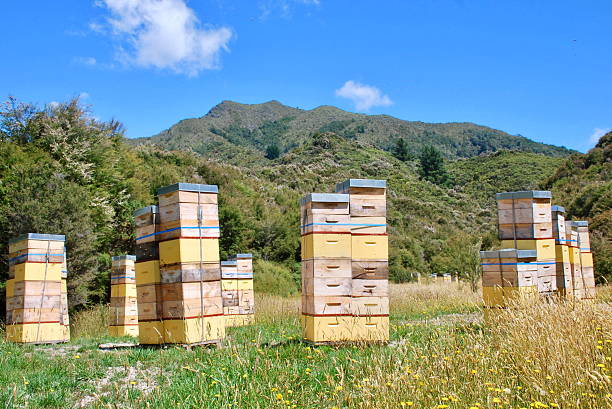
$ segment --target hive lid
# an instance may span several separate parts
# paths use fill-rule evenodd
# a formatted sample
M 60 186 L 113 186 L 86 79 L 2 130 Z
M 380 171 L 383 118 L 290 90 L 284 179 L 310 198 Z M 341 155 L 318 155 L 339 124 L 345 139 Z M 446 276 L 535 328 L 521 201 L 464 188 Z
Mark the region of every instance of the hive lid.
M 496 193 L 496 200 L 513 199 L 527 199 L 531 198 L 536 199 L 551 199 L 553 194 L 549 191 L 518 191 L 516 192 L 512 192 Z
M 220 262 L 221 266 L 229 266 L 229 267 L 233 266 L 237 266 L 237 262 L 234 260 L 229 260 L 225 261 L 222 261 Z
M 136 256 L 134 255 L 121 255 L 119 256 L 114 256 L 112 257 L 112 261 L 120 261 L 127 260 L 136 261 Z
M 364 179 L 348 179 L 348 180 L 336 184 L 335 189 L 336 192 L 340 192 L 348 190 L 350 187 L 365 188 L 379 188 L 386 189 L 386 180 Z
M 565 208 L 561 206 L 555 205 L 554 204 L 551 208 L 552 213 L 553 212 L 560 213 L 565 213 Z
M 149 213 L 159 213 L 158 206 L 154 205 L 151 205 L 134 211 L 133 216 L 136 217 Z
M 18 236 L 9 240 L 9 244 L 16 243 L 25 240 L 36 240 L 57 241 L 65 241 L 65 235 L 46 234 L 32 233 L 27 233 Z
M 501 250 L 485 251 L 480 251 L 480 258 L 515 258 L 520 259 L 533 258 L 537 257 L 537 250 L 528 250 L 506 249 L 499 249 Z
M 349 194 L 327 193 L 312 193 L 307 195 L 300 200 L 300 206 L 310 202 L 317 202 L 338 203 L 349 203 Z
M 572 221 L 571 223 L 573 227 L 588 227 L 589 225 L 588 221 Z
M 239 253 L 237 254 L 232 256 L 231 255 L 229 259 L 231 260 L 240 259 L 252 259 L 253 257 L 251 253 Z
M 157 189 L 157 194 L 161 195 L 178 191 L 184 191 L 204 193 L 218 193 L 218 186 L 216 185 L 195 184 L 191 183 L 177 183 L 172 185 L 167 186 Z

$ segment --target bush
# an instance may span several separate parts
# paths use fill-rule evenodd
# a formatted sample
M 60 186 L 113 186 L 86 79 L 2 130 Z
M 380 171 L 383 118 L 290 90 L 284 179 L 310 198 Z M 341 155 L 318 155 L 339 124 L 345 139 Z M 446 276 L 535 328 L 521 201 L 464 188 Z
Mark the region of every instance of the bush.
M 299 289 L 290 269 L 280 264 L 274 262 L 256 259 L 254 263 L 254 285 L 256 293 L 265 293 L 285 296 L 289 296 L 298 293 Z

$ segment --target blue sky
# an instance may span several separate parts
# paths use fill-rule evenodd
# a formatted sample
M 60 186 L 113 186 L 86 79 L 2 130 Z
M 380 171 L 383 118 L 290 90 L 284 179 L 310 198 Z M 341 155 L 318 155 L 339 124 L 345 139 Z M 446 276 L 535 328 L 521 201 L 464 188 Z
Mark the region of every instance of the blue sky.
M 150 136 L 185 118 L 202 116 L 223 99 L 256 104 L 274 99 L 288 105 L 309 109 L 322 105 L 334 105 L 347 110 L 429 122 L 474 122 L 541 141 L 584 151 L 594 145 L 595 137 L 612 127 L 612 1 L 553 1 L 405 0 L 401 1 L 329 0 L 61 0 L 53 1 L 6 1 L 0 6 L 1 36 L 0 92 L 42 105 L 80 95 L 98 118 L 122 120 L 130 137 Z

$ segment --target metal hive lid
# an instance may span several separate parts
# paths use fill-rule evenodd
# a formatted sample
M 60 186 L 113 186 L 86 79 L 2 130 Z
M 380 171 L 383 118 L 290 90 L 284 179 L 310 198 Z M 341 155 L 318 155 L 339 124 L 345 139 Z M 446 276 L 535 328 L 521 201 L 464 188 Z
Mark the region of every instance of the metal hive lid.
M 163 187 L 157 189 L 157 194 L 161 195 L 178 191 L 186 191 L 204 193 L 218 193 L 218 186 L 216 185 L 195 184 L 191 183 L 176 183 L 171 185 Z
M 303 197 L 300 201 L 300 206 L 310 202 L 315 202 L 338 203 L 349 203 L 349 194 L 329 193 L 311 193 Z
M 149 213 L 159 213 L 158 206 L 156 205 L 151 205 L 137 210 L 133 212 L 133 216 L 136 217 Z

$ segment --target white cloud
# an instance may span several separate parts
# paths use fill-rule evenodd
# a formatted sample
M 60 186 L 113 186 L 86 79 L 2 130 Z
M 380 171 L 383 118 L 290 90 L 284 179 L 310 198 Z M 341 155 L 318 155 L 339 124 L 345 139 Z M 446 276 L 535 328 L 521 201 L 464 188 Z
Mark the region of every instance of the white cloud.
M 108 19 L 113 33 L 123 44 L 117 49 L 117 57 L 123 64 L 164 69 L 169 69 L 177 73 L 194 76 L 203 70 L 219 68 L 220 52 L 227 49 L 228 43 L 233 36 L 232 30 L 228 27 L 212 28 L 201 24 L 193 9 L 189 8 L 183 0 L 101 0 L 102 5 L 110 11 L 111 15 Z
M 59 102 L 55 101 L 51 101 L 48 105 L 49 107 L 53 109 L 58 107 L 60 104 Z
M 602 136 L 611 131 L 612 131 L 612 128 L 594 128 L 593 132 L 589 138 L 589 142 L 594 145 L 597 144 L 597 143 Z
M 74 57 L 73 60 L 76 63 L 89 66 L 94 66 L 97 64 L 97 60 L 93 57 Z
M 85 92 L 81 92 L 78 97 L 81 101 L 88 99 L 89 99 L 90 95 L 89 93 Z
M 381 90 L 375 87 L 363 84 L 350 80 L 349 80 L 339 89 L 335 91 L 336 96 L 349 99 L 354 103 L 355 107 L 358 111 L 367 111 L 371 108 L 377 106 L 389 106 L 394 102 L 386 95 L 382 94 Z

